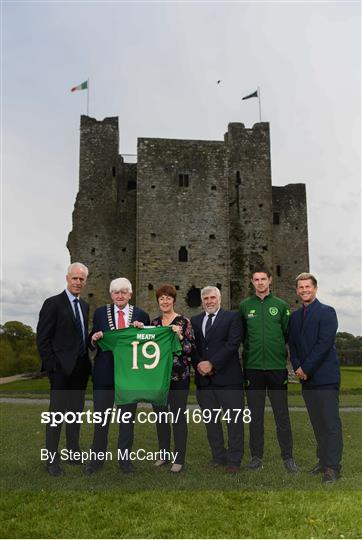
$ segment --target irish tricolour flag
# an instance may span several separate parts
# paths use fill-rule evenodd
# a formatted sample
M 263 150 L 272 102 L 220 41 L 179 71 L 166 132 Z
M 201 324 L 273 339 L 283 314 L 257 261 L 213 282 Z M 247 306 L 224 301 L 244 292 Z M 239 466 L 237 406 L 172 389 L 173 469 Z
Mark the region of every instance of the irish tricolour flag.
M 86 81 L 77 86 L 71 88 L 71 92 L 75 92 L 73 91 L 88 89 L 88 81 Z

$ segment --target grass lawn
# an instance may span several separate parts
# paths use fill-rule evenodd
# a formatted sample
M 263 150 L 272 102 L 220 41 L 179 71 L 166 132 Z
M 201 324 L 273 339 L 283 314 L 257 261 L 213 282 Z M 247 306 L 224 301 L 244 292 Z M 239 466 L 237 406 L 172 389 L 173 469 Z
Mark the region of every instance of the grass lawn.
M 362 535 L 361 506 L 361 413 L 347 412 L 341 414 L 344 433 L 344 456 L 343 477 L 337 484 L 323 486 L 320 477 L 309 476 L 306 471 L 315 461 L 315 447 L 313 434 L 305 412 L 291 412 L 295 443 L 295 457 L 301 469 L 298 475 L 289 475 L 284 471 L 277 446 L 272 414 L 266 414 L 266 449 L 263 471 L 251 472 L 243 468 L 239 474 L 231 476 L 207 467 L 210 454 L 203 425 L 191 423 L 189 427 L 187 470 L 181 475 L 171 475 L 167 469 L 155 470 L 150 462 L 140 461 L 135 464 L 137 470 L 134 475 L 121 475 L 116 464 L 116 425 L 111 426 L 109 448 L 115 456 L 95 476 L 82 476 L 82 468 L 65 465 L 66 477 L 50 478 L 40 460 L 40 451 L 44 443 L 44 426 L 40 424 L 40 414 L 43 409 L 40 405 L 1 404 L 1 460 L 2 466 L 1 537 L 24 538 L 286 538 L 358 538 Z M 134 447 L 157 451 L 155 426 L 148 424 L 136 425 Z M 88 450 L 92 436 L 92 425 L 86 424 L 81 427 L 82 450 Z M 250 458 L 247 450 L 244 463 Z
M 356 366 L 352 367 L 346 366 L 342 366 L 341 371 L 342 381 L 340 399 L 341 406 L 362 406 L 362 366 Z M 49 382 L 46 377 L 41 379 L 32 379 L 22 380 L 0 385 L 0 397 L 8 397 L 49 398 Z M 302 397 L 300 383 L 289 384 L 289 402 L 291 406 L 304 406 L 304 402 Z M 192 385 L 189 397 L 189 403 L 196 403 L 194 384 Z M 92 383 L 89 381 L 86 395 L 87 399 L 92 399 Z

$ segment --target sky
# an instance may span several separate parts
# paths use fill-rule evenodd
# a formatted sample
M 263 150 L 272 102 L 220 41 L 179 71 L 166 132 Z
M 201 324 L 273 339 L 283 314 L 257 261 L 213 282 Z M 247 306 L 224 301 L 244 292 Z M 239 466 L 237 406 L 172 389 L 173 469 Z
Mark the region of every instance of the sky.
M 65 241 L 72 226 L 72 213 L 78 188 L 80 115 L 86 113 L 86 91 L 70 93 L 70 88 L 89 79 L 89 115 L 99 120 L 118 115 L 120 130 L 120 153 L 136 154 L 137 137 L 150 137 L 221 140 L 229 122 L 242 122 L 249 128 L 259 121 L 258 99 L 240 100 L 260 87 L 262 120 L 270 123 L 273 185 L 304 182 L 307 190 L 310 269 L 319 279 L 319 300 L 336 307 L 340 329 L 361 336 L 361 4 L 357 2 L 18 2 L 2 2 L 1 13 L 1 195 L 1 323 L 15 319 L 36 328 L 39 310 L 45 298 L 64 289 L 66 268 L 70 261 Z

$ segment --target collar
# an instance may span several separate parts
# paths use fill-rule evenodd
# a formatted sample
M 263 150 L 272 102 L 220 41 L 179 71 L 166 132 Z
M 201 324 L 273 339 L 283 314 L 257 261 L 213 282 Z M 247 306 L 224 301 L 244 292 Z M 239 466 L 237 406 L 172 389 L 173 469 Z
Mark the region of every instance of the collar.
M 74 295 L 73 295 L 66 287 L 65 292 L 70 302 L 73 304 L 73 303 L 76 298 L 79 302 L 80 299 L 81 298 Z
M 269 292 L 263 299 L 255 293 L 254 294 L 255 297 L 261 302 L 263 302 L 269 298 L 273 296 L 271 292 Z

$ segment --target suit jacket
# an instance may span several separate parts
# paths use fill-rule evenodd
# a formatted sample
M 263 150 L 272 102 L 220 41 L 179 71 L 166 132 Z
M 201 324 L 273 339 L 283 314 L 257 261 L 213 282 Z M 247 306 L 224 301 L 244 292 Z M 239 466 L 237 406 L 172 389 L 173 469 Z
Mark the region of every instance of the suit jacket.
M 41 309 L 39 316 L 39 321 L 37 327 L 37 345 L 42 364 L 41 365 L 41 371 L 51 372 L 61 368 L 66 375 L 70 375 L 75 367 L 79 354 L 81 343 L 81 338 L 78 331 L 76 323 L 75 315 L 65 290 L 63 292 L 55 296 L 46 299 Z M 79 298 L 79 305 L 83 315 L 85 334 L 87 338 L 89 311 L 89 305 L 83 300 Z M 86 356 L 85 360 L 90 368 L 89 358 Z
M 309 305 L 305 321 L 303 315 L 303 306 L 291 315 L 290 324 L 290 330 L 289 343 L 292 365 L 295 370 L 301 367 L 308 376 L 307 381 L 301 381 L 306 387 L 340 383 L 340 371 L 335 344 L 335 340 L 338 324 L 336 313 L 333 308 L 320 302 L 316 299 Z
M 97 346 L 97 352 L 94 361 L 92 377 L 93 379 L 93 384 L 95 388 L 106 388 L 114 386 L 114 363 L 112 351 L 103 352 L 100 347 Z M 107 306 L 105 305 L 96 309 L 93 318 L 93 327 L 88 339 L 90 339 L 93 334 L 98 331 L 106 332 L 111 330 L 107 315 Z M 131 322 L 136 321 L 142 322 L 146 325 L 150 325 L 150 319 L 148 314 L 141 309 L 134 306 L 132 315 Z M 112 304 L 111 315 L 114 327 L 116 325 L 114 318 L 114 310 Z
M 202 324 L 205 314 L 205 312 L 191 318 L 192 326 L 194 330 L 196 347 L 191 354 L 192 363 L 195 369 L 195 382 L 198 387 L 210 386 L 211 385 L 219 386 L 242 385 L 243 379 L 239 353 L 239 348 L 243 338 L 243 333 L 242 322 L 239 314 L 237 313 L 220 309 L 206 337 L 204 337 L 202 330 Z M 214 366 L 213 374 L 210 376 L 201 376 L 197 371 L 197 364 L 203 360 L 209 360 Z

